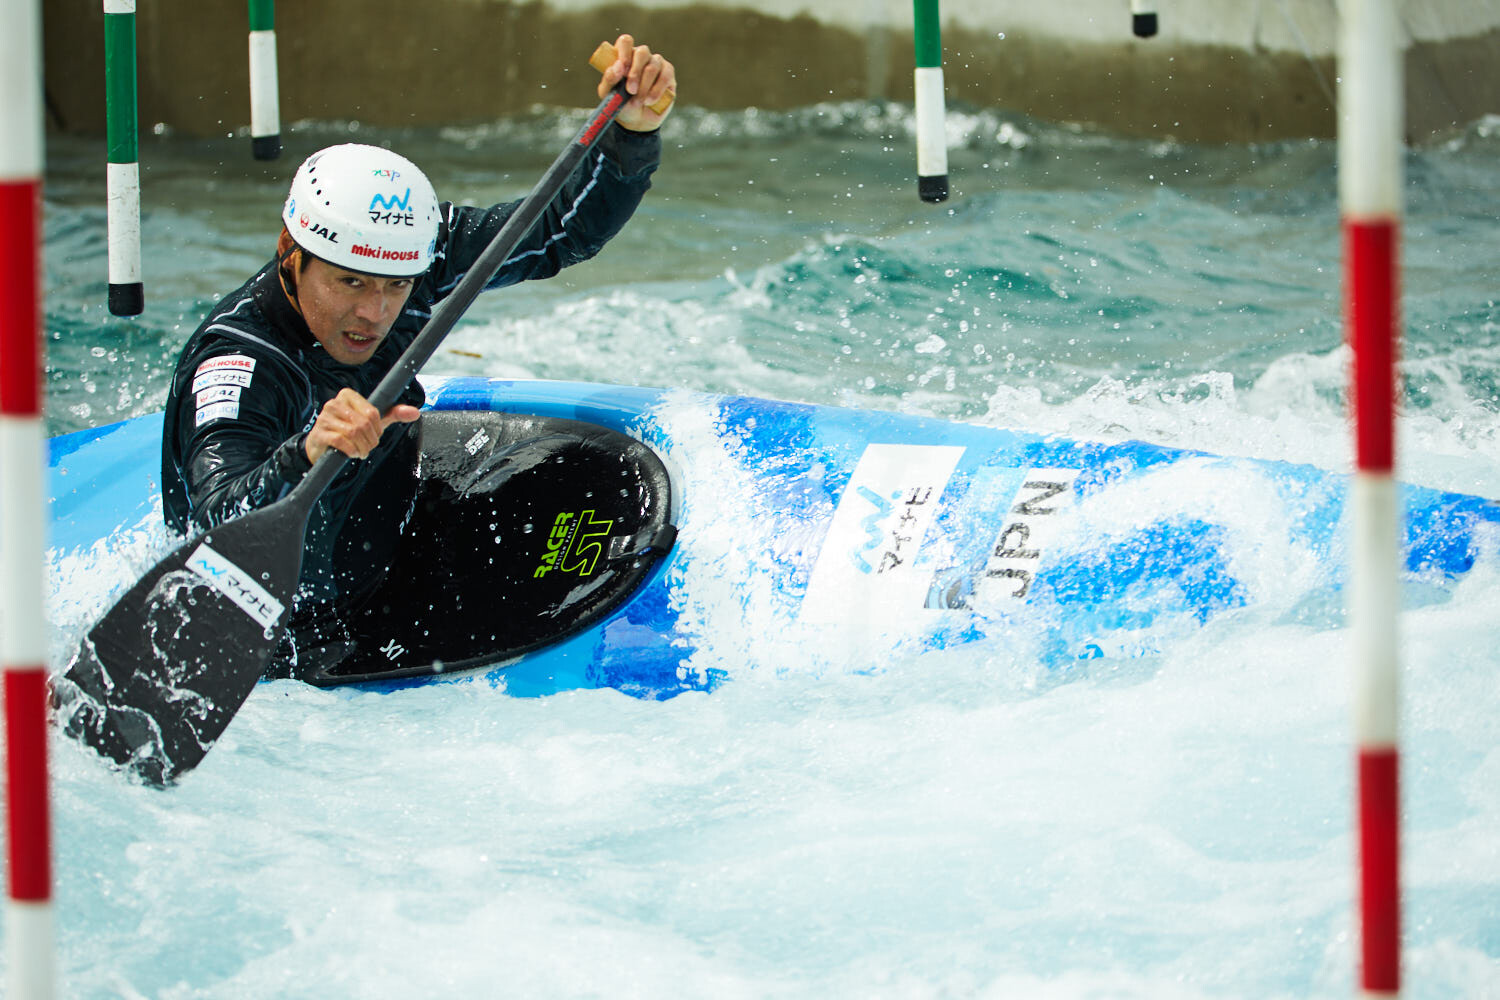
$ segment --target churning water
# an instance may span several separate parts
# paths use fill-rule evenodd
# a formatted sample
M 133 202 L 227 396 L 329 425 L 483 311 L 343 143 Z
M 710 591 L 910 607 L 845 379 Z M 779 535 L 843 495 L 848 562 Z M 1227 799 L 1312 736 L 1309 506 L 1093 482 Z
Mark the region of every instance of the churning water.
M 129 784 L 73 745 L 55 745 L 56 900 L 63 995 L 82 997 L 1215 997 L 1349 997 L 1355 988 L 1349 637 L 1334 614 L 1315 621 L 1219 619 L 1153 657 L 1052 676 L 1019 648 L 987 644 L 831 672 L 817 653 L 752 641 L 775 621 L 744 621 L 745 643 L 713 646 L 729 681 L 712 693 L 646 703 L 607 689 L 520 700 L 480 685 L 438 685 L 385 696 L 277 682 L 260 687 L 199 771 L 165 794 Z M 601 257 L 552 281 L 483 296 L 428 370 L 666 385 L 908 412 L 1077 436 L 1127 438 L 1348 469 L 1334 145 L 1323 141 L 1229 148 L 1133 140 L 982 112 L 950 116 L 953 200 L 935 207 L 916 200 L 910 109 L 856 102 L 775 114 L 680 111 L 668 125 L 664 165 L 642 211 Z M 580 119 L 544 110 L 486 127 L 374 132 L 350 122 L 292 128 L 281 163 L 252 163 L 246 139 L 149 138 L 142 147 L 147 313 L 131 321 L 107 315 L 102 141 L 51 140 L 46 214 L 49 428 L 56 434 L 158 409 L 177 350 L 205 310 L 270 256 L 284 189 L 299 158 L 335 140 L 389 143 L 427 168 L 442 196 L 480 204 L 523 195 Z M 1500 614 L 1500 578 L 1481 569 L 1441 599 L 1417 601 L 1403 620 L 1406 971 L 1409 997 L 1500 997 Z M 1424 485 L 1500 497 L 1500 121 L 1487 119 L 1408 156 L 1401 477 Z M 53 563 L 58 656 L 165 540 L 157 528 L 118 546 L 115 568 Z

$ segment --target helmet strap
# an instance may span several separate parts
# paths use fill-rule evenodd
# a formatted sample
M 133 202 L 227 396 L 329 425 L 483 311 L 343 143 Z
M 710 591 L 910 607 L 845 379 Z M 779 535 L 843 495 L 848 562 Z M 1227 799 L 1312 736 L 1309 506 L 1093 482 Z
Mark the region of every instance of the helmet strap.
M 303 251 L 295 242 L 284 225 L 277 240 L 277 265 L 278 275 L 282 289 L 292 307 L 300 316 L 302 313 L 296 290 L 296 275 L 301 266 Z

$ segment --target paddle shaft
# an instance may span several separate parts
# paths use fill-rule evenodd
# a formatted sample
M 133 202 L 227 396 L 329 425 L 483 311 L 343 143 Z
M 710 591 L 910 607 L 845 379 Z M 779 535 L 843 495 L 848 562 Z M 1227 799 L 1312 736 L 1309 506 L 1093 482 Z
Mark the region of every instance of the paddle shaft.
M 369 402 L 383 415 L 393 404 L 526 235 L 629 98 L 623 79 L 601 102 L 520 205 L 513 212 L 448 297 L 439 304 L 424 327 L 369 396 Z M 349 456 L 330 447 L 324 452 L 288 498 L 309 510 L 342 468 Z

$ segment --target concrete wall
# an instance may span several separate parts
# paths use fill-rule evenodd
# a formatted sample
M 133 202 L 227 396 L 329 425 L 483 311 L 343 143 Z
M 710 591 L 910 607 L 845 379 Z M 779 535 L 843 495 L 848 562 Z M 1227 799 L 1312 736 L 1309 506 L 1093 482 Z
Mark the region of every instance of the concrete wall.
M 627 29 L 678 64 L 683 102 L 714 108 L 786 108 L 828 100 L 874 97 L 912 99 L 911 4 L 906 0 L 760 0 L 753 9 L 730 2 L 555 0 L 307 0 L 277 5 L 282 120 L 350 119 L 381 126 L 485 121 L 536 104 L 591 105 L 594 76 L 584 63 L 595 43 Z M 1068 0 L 1050 5 L 1018 0 L 944 0 L 943 50 L 948 100 L 1101 126 L 1112 131 L 1204 141 L 1240 141 L 1333 135 L 1336 21 L 1331 0 L 1157 0 L 1162 33 L 1145 41 L 1131 36 L 1128 0 Z M 188 135 L 224 135 L 249 125 L 245 0 L 153 0 L 138 5 L 139 111 L 143 131 L 159 122 Z M 1407 34 L 1408 132 L 1416 140 L 1500 110 L 1500 0 L 1401 0 Z M 102 10 L 99 0 L 43 0 L 47 94 L 54 127 L 98 134 L 104 127 Z

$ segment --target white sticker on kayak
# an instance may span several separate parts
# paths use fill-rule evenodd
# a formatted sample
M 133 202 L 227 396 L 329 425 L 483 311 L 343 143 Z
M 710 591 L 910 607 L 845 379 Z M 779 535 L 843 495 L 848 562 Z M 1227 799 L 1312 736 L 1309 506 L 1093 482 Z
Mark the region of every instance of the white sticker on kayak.
M 814 568 L 801 609 L 801 616 L 812 620 L 840 622 L 892 622 L 888 616 L 922 609 L 927 595 L 930 571 L 917 566 L 924 539 L 937 511 L 940 499 L 965 449 L 961 446 L 871 444 L 866 447 L 840 500 Z
M 283 605 L 239 567 L 227 559 L 204 542 L 197 547 L 187 560 L 187 568 L 200 575 L 265 628 L 270 628 L 279 620 L 284 610 Z

